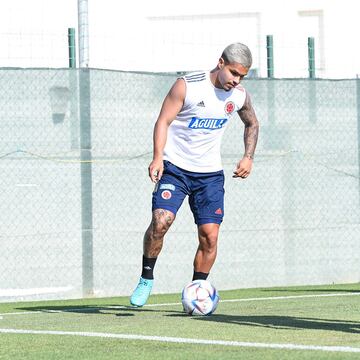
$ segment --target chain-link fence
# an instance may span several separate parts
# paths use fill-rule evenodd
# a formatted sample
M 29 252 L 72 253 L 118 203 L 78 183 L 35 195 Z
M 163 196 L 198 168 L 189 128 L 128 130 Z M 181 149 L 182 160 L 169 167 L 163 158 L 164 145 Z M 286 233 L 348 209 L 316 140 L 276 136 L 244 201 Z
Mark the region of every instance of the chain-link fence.
M 141 271 L 142 239 L 151 218 L 151 194 L 153 186 L 147 175 L 147 167 L 152 155 L 152 132 L 163 98 L 176 78 L 176 74 L 157 74 L 96 70 L 40 69 L 0 69 L 0 126 L 2 137 L 0 152 L 1 219 L 0 286 L 0 301 L 91 296 L 129 295 L 136 284 Z M 220 289 L 261 286 L 355 282 L 360 280 L 359 133 L 359 80 L 280 80 L 252 79 L 243 82 L 249 91 L 261 125 L 259 141 L 252 175 L 246 180 L 232 179 L 232 171 L 243 152 L 243 123 L 235 115 L 224 135 L 222 151 L 226 178 L 225 216 L 220 235 L 218 257 L 209 279 Z M 166 238 L 163 249 L 156 266 L 154 292 L 178 292 L 192 277 L 192 263 L 197 245 L 197 231 L 188 206 L 185 202 Z

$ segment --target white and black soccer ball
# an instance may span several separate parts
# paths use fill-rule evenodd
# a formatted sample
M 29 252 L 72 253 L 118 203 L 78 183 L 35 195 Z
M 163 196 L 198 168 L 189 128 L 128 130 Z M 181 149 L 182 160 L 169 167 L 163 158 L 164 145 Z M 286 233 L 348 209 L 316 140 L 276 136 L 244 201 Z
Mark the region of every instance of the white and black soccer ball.
M 219 301 L 219 295 L 216 289 L 209 281 L 205 280 L 194 280 L 188 284 L 183 288 L 182 295 L 182 302 L 183 308 L 186 313 L 190 315 L 209 315 L 213 313 L 216 309 L 218 305 Z

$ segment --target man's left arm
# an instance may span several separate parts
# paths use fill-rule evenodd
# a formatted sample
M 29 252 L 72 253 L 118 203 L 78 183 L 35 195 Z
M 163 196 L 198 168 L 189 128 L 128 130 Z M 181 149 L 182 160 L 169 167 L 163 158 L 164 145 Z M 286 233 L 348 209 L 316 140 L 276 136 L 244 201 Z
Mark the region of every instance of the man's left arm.
M 246 91 L 246 98 L 243 106 L 238 113 L 245 126 L 244 131 L 244 144 L 245 150 L 243 158 L 238 162 L 237 167 L 233 173 L 233 177 L 236 178 L 238 177 L 245 178 L 250 174 L 252 167 L 255 152 L 258 136 L 259 128 L 259 124 L 254 110 L 252 106 L 251 100 L 249 95 Z

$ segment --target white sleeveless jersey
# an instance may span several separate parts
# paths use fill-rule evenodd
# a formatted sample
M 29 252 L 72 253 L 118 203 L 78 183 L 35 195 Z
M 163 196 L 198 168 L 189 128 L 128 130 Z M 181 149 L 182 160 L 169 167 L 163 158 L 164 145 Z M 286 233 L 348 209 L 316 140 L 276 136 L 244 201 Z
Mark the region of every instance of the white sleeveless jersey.
M 240 85 L 228 91 L 216 88 L 211 81 L 209 72 L 195 72 L 182 77 L 186 83 L 186 95 L 183 107 L 171 124 L 168 129 L 167 141 L 164 150 L 164 159 L 183 169 L 193 172 L 214 172 L 222 170 L 222 164 L 220 151 L 222 135 L 231 116 L 241 109 L 245 101 L 246 95 L 245 89 Z

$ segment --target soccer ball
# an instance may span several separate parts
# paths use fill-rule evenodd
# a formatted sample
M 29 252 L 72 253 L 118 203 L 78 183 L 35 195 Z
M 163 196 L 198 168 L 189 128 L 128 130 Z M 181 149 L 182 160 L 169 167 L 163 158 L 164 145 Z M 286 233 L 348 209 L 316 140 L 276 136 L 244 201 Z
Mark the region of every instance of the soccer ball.
M 219 301 L 219 296 L 217 291 L 213 285 L 209 281 L 203 280 L 194 280 L 188 284 L 183 288 L 182 295 L 182 300 L 183 308 L 186 313 L 190 315 L 209 315 L 213 313 L 216 309 Z

